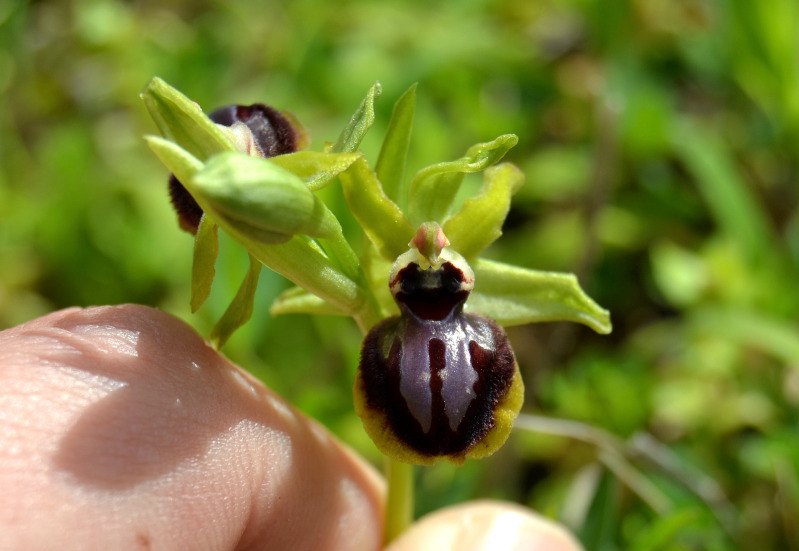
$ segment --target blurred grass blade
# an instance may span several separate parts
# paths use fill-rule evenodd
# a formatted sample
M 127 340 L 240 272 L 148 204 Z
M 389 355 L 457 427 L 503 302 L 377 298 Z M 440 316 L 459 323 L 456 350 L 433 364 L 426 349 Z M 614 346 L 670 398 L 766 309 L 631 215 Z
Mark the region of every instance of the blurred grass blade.
M 697 508 L 692 507 L 687 509 L 679 509 L 665 515 L 661 515 L 653 520 L 648 526 L 637 535 L 630 548 L 631 551 L 657 551 L 665 549 L 672 549 L 681 534 L 685 534 L 688 529 L 696 529 L 702 519 L 701 511 Z
M 375 173 L 362 156 L 346 171 L 340 175 L 345 198 L 353 214 L 363 228 L 368 237 L 376 246 L 383 257 L 392 261 L 407 250 L 414 231 L 398 206 L 386 196 Z
M 201 307 L 210 294 L 212 284 L 215 274 L 215 262 L 219 252 L 218 231 L 218 225 L 208 216 L 202 215 L 197 233 L 195 237 L 192 269 L 191 310 L 193 314 Z
M 332 315 L 347 315 L 341 309 L 337 308 L 326 301 L 314 295 L 299 287 L 293 287 L 282 293 L 274 302 L 270 308 L 270 313 L 274 316 L 284 314 L 296 314 L 300 313 L 305 314 Z
M 415 108 L 417 83 L 414 83 L 398 100 L 394 106 L 389 126 L 381 147 L 375 169 L 378 178 L 387 196 L 393 200 L 401 207 L 407 200 L 404 180 L 407 156 L 410 144 Z
M 506 326 L 546 321 L 571 321 L 581 323 L 602 334 L 610 333 L 612 328 L 608 311 L 597 305 L 580 287 L 576 277 L 570 274 L 536 271 L 482 259 L 478 259 L 471 264 L 475 274 L 475 289 L 467 303 L 468 309 L 487 316 Z
M 695 309 L 688 318 L 687 325 L 695 330 L 721 336 L 729 340 L 769 354 L 795 369 L 799 369 L 799 332 L 794 321 L 782 320 L 759 312 L 749 311 L 739 308 L 705 307 Z
M 457 160 L 429 166 L 417 172 L 411 180 L 408 203 L 408 213 L 412 225 L 417 226 L 426 221 L 442 221 L 446 217 L 465 174 L 481 171 L 499 162 L 509 149 L 516 145 L 518 138 L 514 135 L 508 134 L 497 137 L 493 142 L 477 144 L 468 149 L 464 156 Z
M 602 464 L 612 472 L 621 481 L 650 507 L 657 515 L 666 515 L 672 508 L 672 504 L 668 497 L 647 477 L 635 467 L 620 453 L 615 450 L 604 449 L 599 452 L 598 457 Z
M 202 161 L 214 154 L 226 151 L 234 151 L 235 147 L 222 131 L 203 112 L 199 106 L 160 78 L 154 77 L 140 96 L 163 137 L 173 141 L 192 155 Z
M 348 168 L 358 157 L 358 153 L 328 153 L 308 151 L 299 151 L 299 152 L 271 157 L 270 161 L 302 178 L 311 191 L 316 191 L 323 188 L 334 180 L 336 176 Z
M 468 259 L 476 256 L 502 234 L 501 228 L 510 208 L 511 196 L 520 188 L 524 181 L 524 174 L 512 163 L 502 163 L 485 170 L 483 185 L 478 195 L 465 201 L 461 209 L 444 223 L 443 229 L 453 248 Z
M 719 138 L 697 125 L 683 119 L 673 126 L 671 138 L 672 147 L 692 175 L 718 225 L 738 243 L 742 246 L 750 260 L 761 260 L 773 249 L 774 233 L 763 210 L 755 196 L 740 177 Z
M 375 118 L 374 109 L 374 101 L 376 97 L 380 95 L 382 91 L 380 83 L 376 82 L 369 90 L 366 96 L 339 137 L 335 144 L 330 149 L 330 153 L 351 153 L 356 152 L 363 138 L 373 123 Z
M 261 268 L 261 264 L 250 254 L 250 265 L 246 276 L 233 300 L 221 318 L 213 328 L 210 335 L 210 339 L 218 350 L 222 348 L 233 333 L 251 318 L 253 310 L 254 299 Z

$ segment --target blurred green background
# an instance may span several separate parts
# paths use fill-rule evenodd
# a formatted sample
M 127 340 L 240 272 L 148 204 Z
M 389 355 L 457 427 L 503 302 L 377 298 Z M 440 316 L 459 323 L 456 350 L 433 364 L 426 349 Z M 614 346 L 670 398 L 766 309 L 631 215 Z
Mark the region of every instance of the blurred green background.
M 509 330 L 527 383 L 526 412 L 570 421 L 553 424 L 533 417 L 494 458 L 460 467 L 419 469 L 419 513 L 465 499 L 488 496 L 523 502 L 571 527 L 589 550 L 799 549 L 799 220 L 797 178 L 799 151 L 799 4 L 794 0 L 557 0 L 363 1 L 221 2 L 95 0 L 28 3 L 2 0 L 0 15 L 0 329 L 66 306 L 136 302 L 173 312 L 205 334 L 230 301 L 247 268 L 246 254 L 225 240 L 211 299 L 196 316 L 188 312 L 192 238 L 179 230 L 167 200 L 165 172 L 140 137 L 155 130 L 137 94 L 157 74 L 209 110 L 225 104 L 262 101 L 294 113 L 310 131 L 314 150 L 334 139 L 375 79 L 383 84 L 376 123 L 362 147 L 373 162 L 395 99 L 418 80 L 418 107 L 408 171 L 458 156 L 470 145 L 511 131 L 521 139 L 508 158 L 523 168 L 528 180 L 516 199 L 502 239 L 487 254 L 530 268 L 576 272 L 587 291 L 612 313 L 615 331 L 607 338 L 572 324 L 542 324 Z M 268 305 L 287 284 L 267 270 L 263 271 L 254 319 L 230 340 L 226 353 L 377 463 L 379 458 L 352 411 L 350 389 L 361 336 L 348 318 L 269 317 Z

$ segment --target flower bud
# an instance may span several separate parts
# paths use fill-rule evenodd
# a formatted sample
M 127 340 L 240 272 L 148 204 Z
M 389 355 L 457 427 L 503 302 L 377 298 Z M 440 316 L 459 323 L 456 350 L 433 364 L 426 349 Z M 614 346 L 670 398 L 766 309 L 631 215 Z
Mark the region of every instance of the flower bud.
M 474 273 L 462 256 L 448 247 L 448 242 L 438 224 L 424 222 L 410 244 L 410 250 L 397 258 L 389 277 L 389 287 L 401 313 L 378 324 L 365 338 L 354 393 L 356 409 L 369 435 L 384 454 L 407 463 L 432 464 L 441 459 L 461 464 L 467 457 L 476 458 L 490 455 L 505 442 L 523 401 L 523 386 L 511 346 L 503 330 L 492 319 L 462 310 L 474 284 Z
M 235 105 L 223 107 L 211 113 L 208 117 L 215 123 L 229 129 L 227 133 L 239 151 L 258 157 L 266 158 L 294 152 L 305 145 L 306 136 L 290 115 L 284 115 L 273 108 L 262 104 L 254 104 L 249 106 Z M 202 209 L 174 175 L 169 176 L 169 192 L 174 207 L 177 212 L 181 228 L 195 235 L 203 213 Z
M 257 242 L 269 244 L 282 243 L 299 233 L 315 237 L 332 237 L 341 230 L 335 217 L 314 194 L 300 177 L 274 163 L 235 152 L 226 152 L 212 157 L 192 179 L 192 186 L 202 199 L 203 203 L 220 219 L 228 223 L 230 227 L 243 237 Z

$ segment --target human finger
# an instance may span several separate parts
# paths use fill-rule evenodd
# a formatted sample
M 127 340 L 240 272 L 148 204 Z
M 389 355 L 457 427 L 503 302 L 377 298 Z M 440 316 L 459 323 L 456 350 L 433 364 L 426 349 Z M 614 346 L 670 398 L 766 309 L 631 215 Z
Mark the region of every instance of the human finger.
M 583 551 L 581 545 L 560 525 L 521 506 L 505 502 L 485 500 L 470 502 L 442 509 L 423 517 L 389 546 L 385 551 Z
M 318 424 L 302 416 L 269 390 L 208 346 L 189 326 L 167 314 L 141 306 L 126 306 L 63 310 L 0 333 L 0 531 L 11 549 L 124 549 L 348 549 L 377 549 L 381 538 L 382 484 L 373 470 L 338 443 Z

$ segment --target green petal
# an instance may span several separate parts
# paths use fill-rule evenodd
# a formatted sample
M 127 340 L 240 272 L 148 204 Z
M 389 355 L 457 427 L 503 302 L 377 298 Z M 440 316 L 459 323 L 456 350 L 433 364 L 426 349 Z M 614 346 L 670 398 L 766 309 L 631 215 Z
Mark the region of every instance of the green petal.
M 238 230 L 252 239 L 266 243 L 277 243 L 287 241 L 293 235 L 298 233 L 321 237 L 332 237 L 340 233 L 340 228 L 336 219 L 323 203 L 313 194 L 299 177 L 268 160 L 237 153 L 226 152 L 210 158 L 203 169 L 196 173 L 191 182 L 215 215 L 237 226 Z
M 470 148 L 462 158 L 454 161 L 441 163 L 427 167 L 419 171 L 411 181 L 410 186 L 408 212 L 411 223 L 416 226 L 426 221 L 440 221 L 445 219 L 465 174 L 481 171 L 499 162 L 508 150 L 519 141 L 515 135 L 509 134 L 500 136 L 491 142 L 478 144 Z
M 218 233 L 218 225 L 209 217 L 204 215 L 201 219 L 195 239 L 192 270 L 191 307 L 192 313 L 196 312 L 202 305 L 210 294 L 212 284 L 215 274 L 215 262 L 219 252 Z
M 406 200 L 403 183 L 407 156 L 409 148 L 415 109 L 417 84 L 415 82 L 399 99 L 394 106 L 386 135 L 383 142 L 375 168 L 378 178 L 382 185 L 386 195 L 401 205 Z
M 408 250 L 408 244 L 415 232 L 397 205 L 385 194 L 375 173 L 368 165 L 362 156 L 346 171 L 340 176 L 345 197 L 352 212 L 382 256 L 393 261 L 396 257 Z
M 546 321 L 571 321 L 584 324 L 601 334 L 609 334 L 612 328 L 608 311 L 597 305 L 580 287 L 576 277 L 572 274 L 536 271 L 482 259 L 478 259 L 471 264 L 475 274 L 475 288 L 467 303 L 468 309 L 487 316 L 506 326 Z
M 316 191 L 325 187 L 339 174 L 348 168 L 358 157 L 358 153 L 327 153 L 308 151 L 299 151 L 299 152 L 271 157 L 270 161 L 293 173 L 303 179 L 311 191 Z
M 213 328 L 210 335 L 210 339 L 215 345 L 217 349 L 221 349 L 233 333 L 247 321 L 252 315 L 255 293 L 262 264 L 250 255 L 250 267 L 235 297 L 221 318 Z
M 235 147 L 223 132 L 202 111 L 200 107 L 161 79 L 156 77 L 152 79 L 140 96 L 163 137 L 173 141 L 192 155 L 202 161 L 215 154 L 225 151 L 234 151 Z
M 524 182 L 524 174 L 512 163 L 502 163 L 486 170 L 483 185 L 478 195 L 465 201 L 461 209 L 444 223 L 443 229 L 453 249 L 468 259 L 475 257 L 502 234 L 501 228 L 509 210 L 512 197 Z
M 276 315 L 297 313 L 327 315 L 347 315 L 341 309 L 337 308 L 326 301 L 314 295 L 299 287 L 294 287 L 285 291 L 275 300 L 270 309 L 270 313 L 274 316 Z
M 372 125 L 375 117 L 374 110 L 374 101 L 376 97 L 380 95 L 382 91 L 380 83 L 376 82 L 370 89 L 358 109 L 354 114 L 334 145 L 331 147 L 330 152 L 335 153 L 349 153 L 356 152 L 362 140 L 366 133 Z

